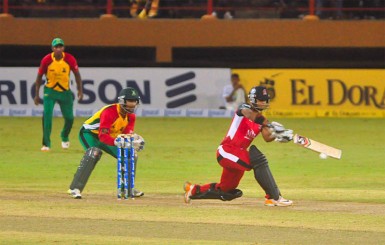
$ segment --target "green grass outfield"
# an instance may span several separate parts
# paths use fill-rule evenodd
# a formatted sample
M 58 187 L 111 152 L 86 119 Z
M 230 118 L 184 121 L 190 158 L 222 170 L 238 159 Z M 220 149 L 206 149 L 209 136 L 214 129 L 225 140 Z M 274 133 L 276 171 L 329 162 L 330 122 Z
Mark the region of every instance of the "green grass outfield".
M 294 207 L 263 207 L 263 192 L 254 179 L 252 172 L 247 172 L 239 187 L 244 193 L 243 197 L 230 202 L 211 200 L 193 200 L 189 206 L 183 203 L 183 183 L 187 180 L 197 183 L 218 182 L 221 170 L 215 159 L 216 149 L 228 129 L 231 119 L 173 118 L 137 118 L 136 131 L 146 139 L 146 149 L 140 153 L 137 175 L 136 186 L 145 193 L 145 197 L 123 201 L 116 200 L 116 160 L 105 153 L 94 171 L 83 193 L 83 200 L 73 200 L 66 193 L 83 153 L 76 135 L 84 118 L 76 118 L 71 138 L 71 149 L 61 150 L 59 132 L 63 123 L 62 118 L 55 118 L 53 127 L 51 152 L 46 153 L 40 152 L 41 142 L 41 118 L 22 118 L 0 117 L 0 244 L 314 244 L 385 244 L 385 119 L 276 119 L 287 127 L 313 139 L 342 149 L 342 160 L 320 159 L 316 153 L 291 143 L 283 144 L 274 142 L 264 143 L 260 135 L 254 142 L 267 156 L 273 173 L 284 196 L 295 201 Z

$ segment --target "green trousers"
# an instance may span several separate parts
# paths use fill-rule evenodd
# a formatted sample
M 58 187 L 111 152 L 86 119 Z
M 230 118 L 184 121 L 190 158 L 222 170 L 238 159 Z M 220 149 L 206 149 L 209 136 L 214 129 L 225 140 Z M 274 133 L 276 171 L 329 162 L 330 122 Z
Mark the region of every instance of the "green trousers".
M 100 141 L 97 135 L 82 127 L 80 130 L 79 135 L 79 140 L 85 150 L 86 150 L 91 147 L 96 147 L 104 151 L 115 158 L 117 158 L 117 147 L 108 145 L 101 142 Z
M 64 125 L 61 132 L 61 141 L 65 142 L 69 141 L 69 135 L 74 121 L 73 108 L 73 103 L 74 97 L 71 90 L 60 92 L 54 90 L 50 88 L 44 87 L 44 92 L 43 103 L 44 107 L 43 118 L 43 140 L 42 144 L 46 146 L 51 147 L 51 142 L 50 138 L 52 130 L 53 115 L 55 103 L 58 103 L 64 119 Z

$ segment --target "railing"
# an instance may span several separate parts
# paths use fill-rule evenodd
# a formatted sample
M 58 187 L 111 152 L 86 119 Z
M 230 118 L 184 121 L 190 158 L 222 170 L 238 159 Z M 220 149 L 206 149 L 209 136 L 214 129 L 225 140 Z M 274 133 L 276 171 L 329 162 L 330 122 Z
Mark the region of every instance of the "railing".
M 359 0 L 355 1 L 347 0 L 308 0 L 307 3 L 303 1 L 283 0 L 261 0 L 257 1 L 243 0 L 234 1 L 216 0 L 138 0 L 134 1 L 124 0 L 117 1 L 111 0 L 99 1 L 95 0 L 73 1 L 63 1 L 60 4 L 52 3 L 48 0 L 25 1 L 19 1 L 19 5 L 12 1 L 4 0 L 0 2 L 0 10 L 1 16 L 10 16 L 28 18 L 96 18 L 107 15 L 119 17 L 137 18 L 199 18 L 203 16 L 210 16 L 227 19 L 238 18 L 303 18 L 306 16 L 334 19 L 381 19 L 385 18 L 385 0 Z M 324 5 L 320 5 L 321 1 Z

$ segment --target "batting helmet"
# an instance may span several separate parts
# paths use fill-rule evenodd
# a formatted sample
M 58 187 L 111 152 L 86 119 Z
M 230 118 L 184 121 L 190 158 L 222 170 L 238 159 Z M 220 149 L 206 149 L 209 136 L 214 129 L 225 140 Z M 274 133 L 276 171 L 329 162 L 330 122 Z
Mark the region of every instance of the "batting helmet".
M 263 110 L 267 108 L 268 108 L 270 99 L 267 89 L 263 86 L 255 86 L 257 87 L 253 87 L 250 91 L 248 97 L 253 107 L 258 110 Z M 260 101 L 262 101 L 267 102 L 263 105 L 259 105 L 261 104 L 257 102 Z

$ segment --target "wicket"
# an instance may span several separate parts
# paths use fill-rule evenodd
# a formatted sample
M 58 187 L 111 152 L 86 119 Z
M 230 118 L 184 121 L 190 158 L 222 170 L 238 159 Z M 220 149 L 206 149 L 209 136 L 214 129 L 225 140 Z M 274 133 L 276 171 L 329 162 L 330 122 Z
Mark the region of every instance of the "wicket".
M 124 145 L 127 146 L 130 141 L 130 147 L 118 147 L 117 150 L 117 196 L 118 200 L 123 198 L 127 200 L 130 195 L 133 200 L 134 198 L 135 172 L 135 151 L 133 143 L 135 137 L 131 136 L 128 138 L 120 138 L 124 141 Z

